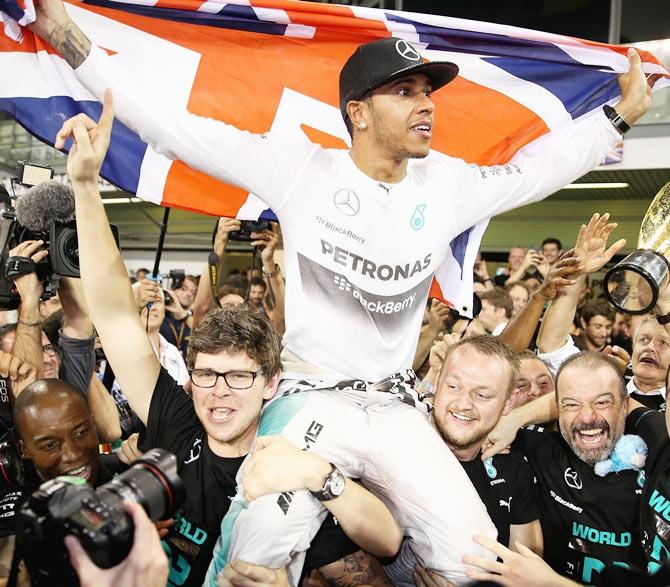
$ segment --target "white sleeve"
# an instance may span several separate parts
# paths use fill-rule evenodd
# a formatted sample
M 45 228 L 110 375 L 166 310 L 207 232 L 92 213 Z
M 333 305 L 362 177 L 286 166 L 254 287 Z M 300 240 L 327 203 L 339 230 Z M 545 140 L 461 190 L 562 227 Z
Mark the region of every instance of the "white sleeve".
M 276 211 L 280 208 L 294 182 L 318 147 L 306 139 L 302 141 L 271 134 L 260 135 L 241 130 L 217 120 L 195 115 L 186 110 L 176 111 L 167 107 L 159 92 L 141 85 L 137 80 L 129 80 L 122 69 L 117 67 L 113 59 L 97 46 L 93 45 L 89 56 L 75 71 L 76 78 L 102 102 L 106 88 L 111 88 L 113 92 L 115 116 L 155 150 L 171 160 L 180 160 L 195 169 L 217 179 L 254 193 Z
M 455 214 L 458 231 L 465 230 L 486 218 L 490 218 L 507 211 L 545 198 L 599 165 L 616 144 L 621 140 L 621 136 L 603 112 L 599 112 L 568 125 L 564 130 L 553 131 L 543 142 L 533 147 L 534 155 L 519 153 L 507 164 L 491 166 L 468 165 L 461 162 L 458 188 L 453 195 Z
M 571 336 L 567 335 L 566 341 L 564 345 L 556 350 L 545 353 L 538 352 L 537 354 L 539 359 L 543 361 L 554 377 L 555 377 L 561 365 L 570 357 L 580 352 Z

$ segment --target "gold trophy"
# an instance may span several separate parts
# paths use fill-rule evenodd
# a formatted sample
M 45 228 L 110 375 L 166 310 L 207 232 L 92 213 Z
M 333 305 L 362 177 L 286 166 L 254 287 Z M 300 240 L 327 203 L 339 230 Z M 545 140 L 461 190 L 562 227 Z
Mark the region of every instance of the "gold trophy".
M 650 312 L 656 304 L 660 291 L 668 284 L 670 264 L 665 255 L 670 251 L 670 181 L 660 189 L 649 207 L 643 219 L 638 239 L 638 249 L 629 255 L 624 260 L 608 271 L 604 278 L 604 292 L 607 298 L 618 311 L 633 314 L 641 314 Z

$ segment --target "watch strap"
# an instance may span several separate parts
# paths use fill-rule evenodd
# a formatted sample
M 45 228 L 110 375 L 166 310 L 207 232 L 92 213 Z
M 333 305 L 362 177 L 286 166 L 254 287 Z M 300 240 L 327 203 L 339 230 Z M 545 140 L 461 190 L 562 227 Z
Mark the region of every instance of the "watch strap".
M 279 265 L 276 262 L 273 271 L 268 271 L 266 270 L 264 264 L 261 268 L 262 273 L 265 277 L 270 278 L 271 278 L 280 273 L 281 269 Z
M 328 463 L 331 465 L 331 469 L 326 477 L 321 490 L 311 492 L 316 499 L 320 501 L 328 501 L 340 496 L 332 491 L 332 485 L 337 477 L 344 477 L 343 473 L 332 463 Z
M 604 105 L 603 110 L 605 114 L 618 131 L 622 134 L 624 134 L 630 130 L 630 126 L 623 118 L 613 107 L 608 105 Z

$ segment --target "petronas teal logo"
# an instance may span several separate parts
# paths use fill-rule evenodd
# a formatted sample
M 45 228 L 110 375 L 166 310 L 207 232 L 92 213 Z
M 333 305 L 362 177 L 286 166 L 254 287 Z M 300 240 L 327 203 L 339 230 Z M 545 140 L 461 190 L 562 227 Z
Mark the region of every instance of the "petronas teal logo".
M 485 469 L 488 476 L 492 479 L 496 478 L 497 474 L 497 469 L 493 466 L 492 461 L 492 457 L 488 457 L 484 462 Z
M 419 204 L 414 211 L 412 216 L 410 220 L 411 227 L 415 230 L 420 230 L 425 225 L 425 221 L 424 212 L 426 208 L 426 204 Z
M 637 479 L 637 484 L 638 482 L 639 487 L 644 487 L 645 481 L 645 472 L 642 468 L 639 472 Z

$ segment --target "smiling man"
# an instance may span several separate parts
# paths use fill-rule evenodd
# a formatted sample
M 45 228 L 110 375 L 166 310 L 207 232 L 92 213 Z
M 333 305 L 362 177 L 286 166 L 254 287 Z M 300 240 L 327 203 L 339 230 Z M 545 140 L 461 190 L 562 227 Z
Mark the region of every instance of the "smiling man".
M 431 95 L 456 77 L 459 68 L 451 62 L 425 62 L 417 48 L 402 38 L 384 38 L 359 46 L 342 67 L 339 82 L 339 108 L 353 141 L 351 150 L 331 149 L 274 133 L 256 134 L 184 111 L 173 111 L 155 90 L 125 76 L 105 50 L 93 45 L 71 20 L 59 0 L 43 0 L 33 30 L 49 42 L 75 70 L 77 77 L 100 101 L 110 87 L 119 106 L 119 118 L 160 153 L 259 196 L 277 215 L 285 238 L 286 288 L 286 320 L 280 396 L 264 413 L 260 429 L 271 429 L 300 445 L 323 455 L 349 475 L 362 478 L 387 498 L 400 524 L 408 530 L 419 558 L 452 581 L 466 581 L 461 556 L 474 548 L 461 538 L 474 532 L 494 536 L 495 530 L 467 477 L 426 418 L 427 409 L 414 389 L 411 368 L 425 305 L 435 271 L 447 260 L 451 240 L 485 218 L 543 198 L 593 168 L 618 141 L 625 126 L 601 112 L 566 127 L 551 137 L 544 152 L 494 167 L 482 167 L 430 150 L 436 111 Z M 227 555 L 273 567 L 300 563 L 300 553 L 316 531 L 324 507 L 314 500 L 290 502 L 272 494 L 254 501 L 247 509 L 239 495 L 223 526 L 236 528 Z M 619 77 L 622 94 L 615 111 L 630 125 L 648 109 L 651 99 L 637 53 L 630 53 L 630 72 Z M 94 122 L 80 115 L 66 122 L 54 143 L 61 149 L 77 127 L 98 142 Z M 111 125 L 111 98 L 108 94 L 102 126 Z M 284 545 L 284 550 L 267 548 L 268 542 Z M 424 447 L 425 458 L 415 453 L 417 443 Z M 82 187 L 90 192 L 90 176 Z
M 443 438 L 467 473 L 497 528 L 499 542 L 514 549 L 517 541 L 538 553 L 542 554 L 542 535 L 539 519 L 540 515 L 535 477 L 520 451 L 513 450 L 508 454 L 499 454 L 482 462 L 481 457 L 482 445 L 503 414 L 507 414 L 511 406 L 512 390 L 520 368 L 520 360 L 516 354 L 493 336 L 477 336 L 460 341 L 449 349 L 437 382 L 434 400 L 433 422 Z
M 536 475 L 540 490 L 541 520 L 544 539 L 544 559 L 557 573 L 590 585 L 607 563 L 645 568 L 644 555 L 639 539 L 639 511 L 643 479 L 637 472 L 629 470 L 601 477 L 595 474 L 593 464 L 608 457 L 624 430 L 628 404 L 624 381 L 614 360 L 598 352 L 582 352 L 569 358 L 559 370 L 556 381 L 560 434 L 534 426 L 519 431 L 513 447 L 523 451 Z
M 79 476 L 96 487 L 109 481 L 126 468 L 114 455 L 99 455 L 99 441 L 94 420 L 84 395 L 67 382 L 56 379 L 41 379 L 25 387 L 17 399 L 13 410 L 23 459 L 24 475 L 21 483 L 16 483 L 0 495 L 0 577 L 7 577 L 13 550 L 16 530 L 15 515 L 19 507 L 43 482 L 61 475 Z

